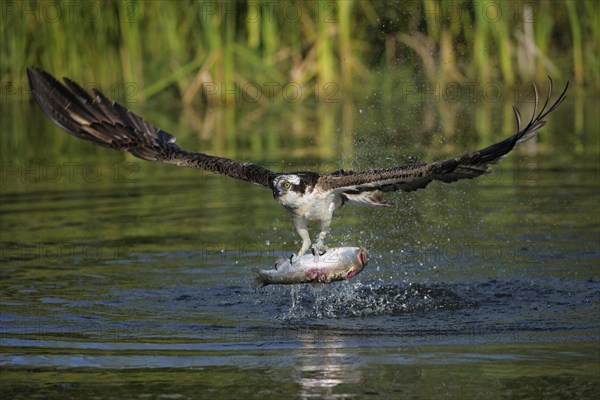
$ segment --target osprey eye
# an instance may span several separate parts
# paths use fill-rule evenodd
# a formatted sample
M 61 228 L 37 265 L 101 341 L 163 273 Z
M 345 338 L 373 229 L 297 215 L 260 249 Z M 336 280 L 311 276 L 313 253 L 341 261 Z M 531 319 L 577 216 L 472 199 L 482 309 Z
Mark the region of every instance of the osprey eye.
M 291 183 L 286 181 L 287 182 L 284 182 L 283 186 L 285 189 L 289 189 L 293 186 L 292 185 Z

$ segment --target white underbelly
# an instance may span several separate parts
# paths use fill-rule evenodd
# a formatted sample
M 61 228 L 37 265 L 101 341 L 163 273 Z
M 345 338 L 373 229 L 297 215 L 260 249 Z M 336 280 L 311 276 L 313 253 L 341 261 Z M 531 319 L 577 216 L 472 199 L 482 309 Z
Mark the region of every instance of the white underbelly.
M 299 215 L 309 220 L 322 220 L 331 218 L 334 211 L 342 206 L 342 201 L 331 195 L 320 198 L 314 198 L 309 201 L 302 207 L 297 210 Z

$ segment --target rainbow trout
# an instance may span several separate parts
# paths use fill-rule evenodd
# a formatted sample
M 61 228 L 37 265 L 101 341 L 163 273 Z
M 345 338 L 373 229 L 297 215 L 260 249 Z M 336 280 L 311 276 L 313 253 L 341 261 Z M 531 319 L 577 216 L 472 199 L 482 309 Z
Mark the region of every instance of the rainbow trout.
M 271 284 L 325 283 L 350 279 L 362 271 L 368 260 L 368 253 L 364 248 L 350 247 L 342 247 L 340 248 L 331 248 L 325 254 L 318 256 L 307 254 L 299 258 L 295 257 L 291 262 L 290 259 L 280 259 L 276 262 L 275 269 L 269 270 L 263 270 L 256 268 L 252 269 L 257 275 L 255 282 L 256 286 L 261 287 Z

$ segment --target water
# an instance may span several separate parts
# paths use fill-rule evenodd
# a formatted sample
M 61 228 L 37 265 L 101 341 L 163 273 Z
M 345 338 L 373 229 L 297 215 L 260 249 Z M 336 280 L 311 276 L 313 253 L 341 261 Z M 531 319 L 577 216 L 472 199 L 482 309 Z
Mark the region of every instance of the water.
M 3 398 L 100 398 L 361 398 L 380 395 L 386 398 L 593 398 L 600 391 L 599 332 L 600 326 L 598 124 L 597 115 L 570 137 L 572 104 L 567 102 L 543 132 L 549 137 L 545 144 L 510 156 L 487 178 L 450 185 L 433 184 L 425 191 L 387 195 L 396 207 L 386 209 L 344 208 L 333 221 L 330 245 L 365 246 L 370 252 L 370 264 L 353 280 L 321 286 L 271 286 L 261 289 L 252 288 L 251 266 L 268 267 L 277 257 L 291 254 L 300 247 L 286 213 L 263 188 L 175 167 L 141 162 L 74 140 L 46 123 L 35 109 L 19 104 L 24 120 L 4 127 L 15 134 L 4 140 L 1 203 L 2 248 L 1 289 L 0 383 Z M 352 158 L 340 151 L 336 157 L 320 158 L 302 136 L 265 152 L 269 165 L 324 168 L 350 162 L 354 168 L 388 161 L 397 152 L 401 157 L 425 155 L 435 150 L 389 141 L 390 132 L 372 136 L 379 128 L 367 111 L 353 122 L 357 132 Z M 306 146 L 308 157 L 290 156 L 301 145 Z M 478 146 L 470 142 L 453 153 Z M 287 129 L 268 124 L 266 130 Z M 182 138 L 194 148 L 195 140 Z

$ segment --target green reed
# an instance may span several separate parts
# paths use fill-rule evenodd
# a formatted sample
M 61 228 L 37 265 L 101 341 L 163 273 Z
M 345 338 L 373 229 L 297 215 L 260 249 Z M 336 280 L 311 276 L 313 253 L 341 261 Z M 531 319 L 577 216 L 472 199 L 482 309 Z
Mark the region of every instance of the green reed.
M 582 42 L 582 28 L 578 21 L 579 17 L 578 13 L 576 9 L 578 4 L 574 2 L 566 2 L 565 4 L 568 12 L 571 29 L 571 33 L 573 53 L 573 72 L 576 83 L 583 84 L 584 81 L 583 45 Z
M 524 80 L 542 80 L 548 74 L 567 80 L 572 74 L 576 83 L 600 87 L 600 33 L 598 2 L 594 0 L 574 1 L 533 0 L 526 2 L 503 0 L 475 2 L 464 0 L 424 0 L 413 2 L 367 2 L 362 0 L 270 1 L 187 0 L 180 2 L 134 0 L 129 1 L 73 2 L 31 0 L 4 3 L 1 28 L 0 74 L 4 88 L 12 82 L 24 82 L 26 66 L 40 66 L 59 75 L 67 75 L 90 84 L 97 84 L 121 101 L 141 101 L 154 96 L 183 99 L 188 106 L 205 101 L 215 105 L 236 103 L 254 84 L 266 91 L 263 82 L 275 82 L 273 97 L 281 101 L 283 87 L 292 81 L 303 87 L 301 101 L 307 102 L 322 94 L 323 86 L 334 81 L 342 93 L 351 93 L 353 87 L 377 89 L 376 73 L 405 75 L 410 72 L 417 81 L 428 82 L 504 81 L 507 85 Z M 217 92 L 207 91 L 207 84 L 217 84 Z M 271 104 L 264 92 L 259 104 Z M 223 94 L 223 90 L 230 90 L 236 94 Z

